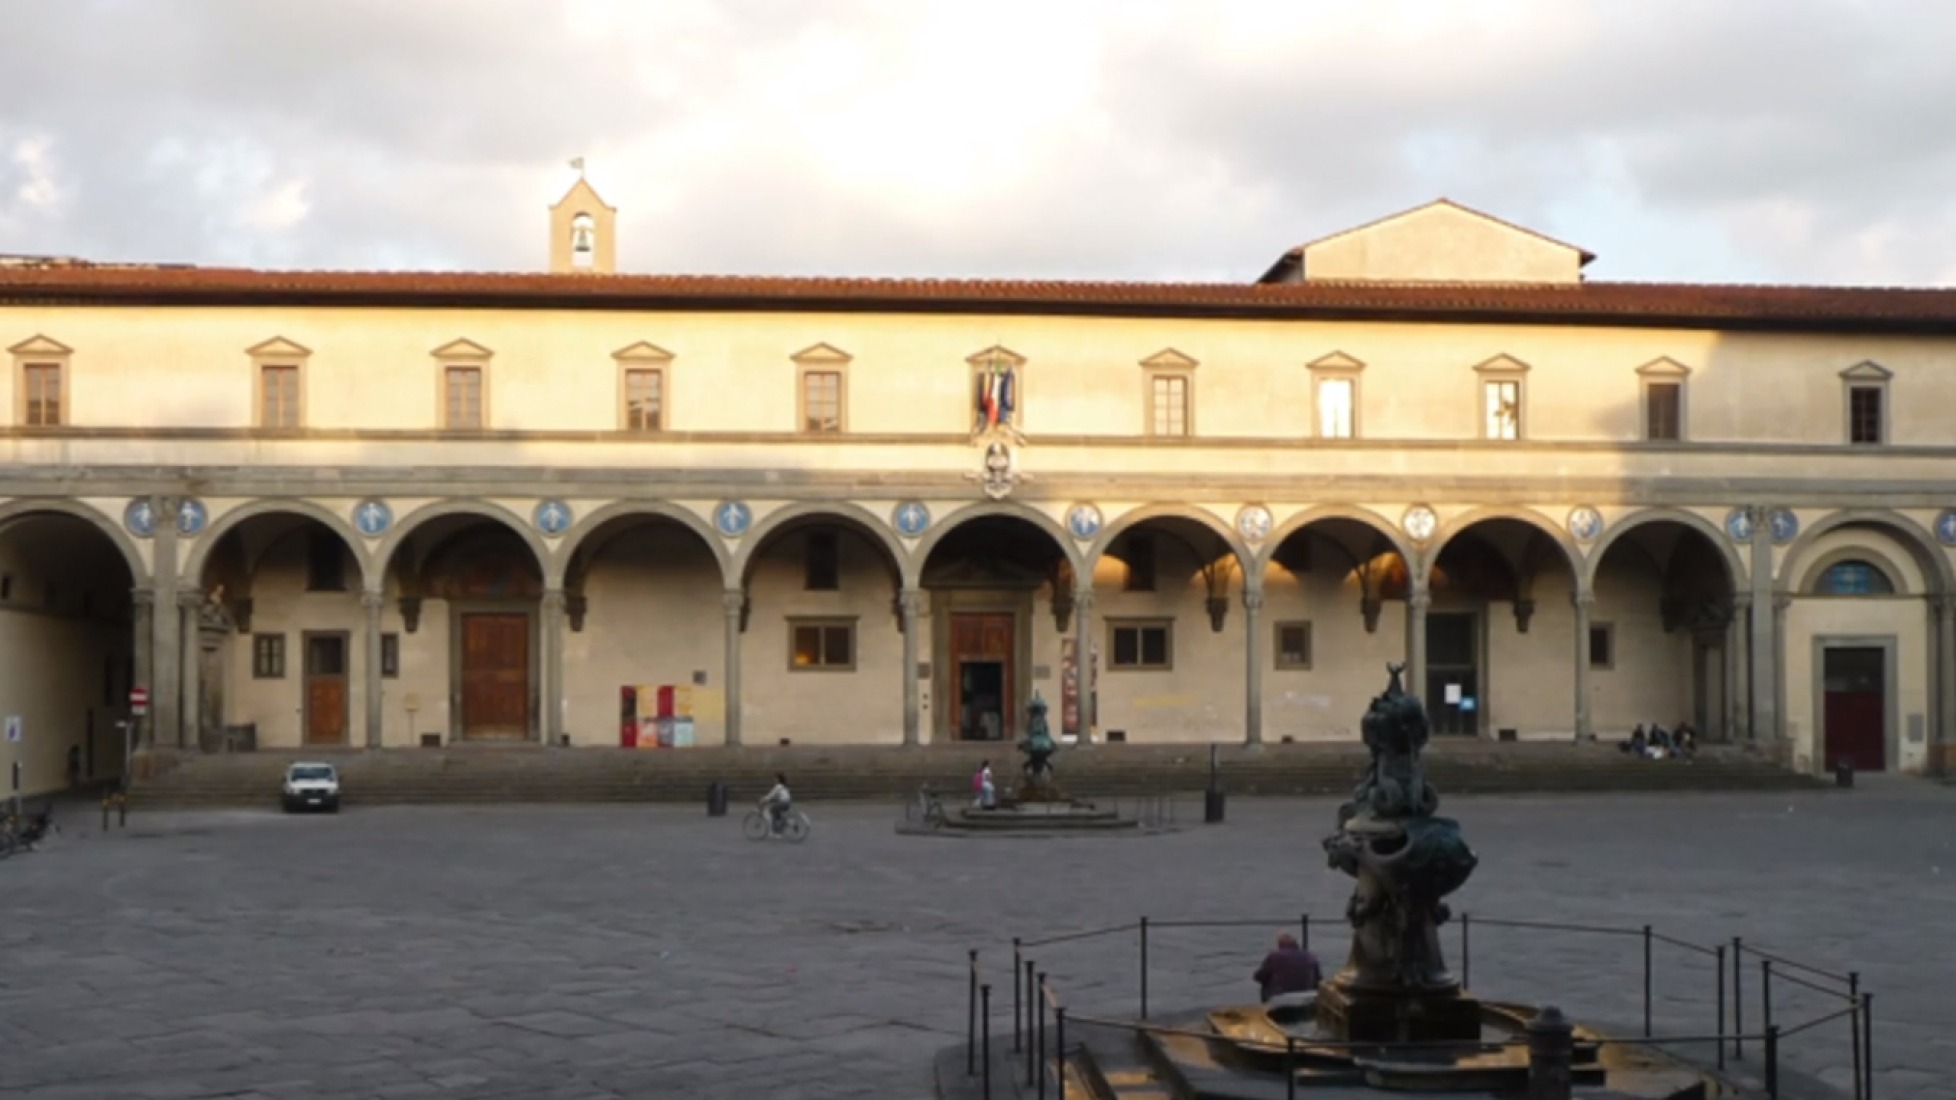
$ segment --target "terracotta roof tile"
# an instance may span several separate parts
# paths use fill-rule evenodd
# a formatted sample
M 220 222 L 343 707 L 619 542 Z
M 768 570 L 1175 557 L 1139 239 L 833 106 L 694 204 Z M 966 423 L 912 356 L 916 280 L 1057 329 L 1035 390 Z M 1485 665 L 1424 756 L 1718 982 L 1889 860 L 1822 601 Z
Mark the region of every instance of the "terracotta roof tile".
M 1565 324 L 1956 332 L 1956 289 L 1585 282 L 1573 285 L 1349 282 L 1317 281 L 1294 284 L 1183 283 L 445 272 L 267 271 L 235 268 L 93 265 L 0 267 L 0 303 L 317 305 L 492 308 L 794 310 L 1353 319 L 1536 321 Z

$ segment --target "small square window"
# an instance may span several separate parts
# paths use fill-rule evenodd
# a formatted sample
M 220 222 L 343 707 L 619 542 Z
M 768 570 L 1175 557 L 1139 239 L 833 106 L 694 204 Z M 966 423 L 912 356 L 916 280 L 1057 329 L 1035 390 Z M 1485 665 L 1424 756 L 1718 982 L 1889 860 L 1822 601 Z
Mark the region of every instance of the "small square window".
M 1589 628 L 1588 654 L 1590 668 L 1607 670 L 1613 668 L 1614 652 L 1613 626 L 1609 624 L 1592 624 Z
M 391 632 L 382 634 L 380 652 L 381 675 L 383 679 L 395 679 L 400 677 L 400 635 Z
M 1878 445 L 1885 442 L 1883 427 L 1883 387 L 1857 385 L 1849 387 L 1849 415 L 1850 443 L 1858 445 Z
M 1645 385 L 1646 439 L 1652 441 L 1677 441 L 1682 439 L 1682 384 L 1675 382 L 1650 382 Z
M 253 636 L 253 678 L 258 679 L 281 679 L 285 677 L 285 637 L 281 634 L 258 634 Z
M 632 369 L 625 372 L 626 429 L 631 431 L 656 432 L 663 429 L 663 371 L 655 369 Z
M 1312 664 L 1312 627 L 1310 622 L 1279 622 L 1275 628 L 1275 668 L 1282 670 L 1309 670 Z
M 1124 560 L 1126 571 L 1123 583 L 1123 591 L 1138 592 L 1152 592 L 1156 590 L 1157 565 L 1156 542 L 1152 536 L 1142 531 L 1126 535 L 1121 556 Z
M 808 533 L 805 548 L 805 589 L 809 591 L 835 591 L 839 589 L 839 561 L 838 538 L 835 531 L 817 530 Z
M 854 669 L 855 646 L 854 641 L 855 625 L 853 621 L 794 620 L 790 622 L 790 671 L 850 671 Z
M 1172 623 L 1164 622 L 1109 622 L 1111 658 L 1109 668 L 1115 670 L 1167 670 L 1172 668 Z

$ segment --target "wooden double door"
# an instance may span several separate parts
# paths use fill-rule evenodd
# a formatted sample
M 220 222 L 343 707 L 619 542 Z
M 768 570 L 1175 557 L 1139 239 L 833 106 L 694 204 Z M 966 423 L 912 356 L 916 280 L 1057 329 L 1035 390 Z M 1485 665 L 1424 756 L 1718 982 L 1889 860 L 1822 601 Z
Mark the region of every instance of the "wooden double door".
M 952 735 L 961 740 L 1013 740 L 1020 725 L 1015 716 L 1018 679 L 1015 668 L 1017 620 L 1012 612 L 988 612 L 951 614 L 949 626 L 949 716 Z
M 463 611 L 457 617 L 459 655 L 457 665 L 459 707 L 458 734 L 465 739 L 526 739 L 531 732 L 532 618 L 527 611 Z

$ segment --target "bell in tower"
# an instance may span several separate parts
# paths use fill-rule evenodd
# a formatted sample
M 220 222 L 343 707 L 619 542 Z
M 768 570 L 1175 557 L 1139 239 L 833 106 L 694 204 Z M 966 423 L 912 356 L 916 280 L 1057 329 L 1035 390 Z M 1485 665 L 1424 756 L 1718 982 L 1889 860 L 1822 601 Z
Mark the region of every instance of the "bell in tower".
M 584 176 L 581 158 L 571 163 L 579 170 L 579 178 L 558 202 L 550 208 L 550 270 L 554 273 L 610 274 L 615 272 L 615 246 L 616 208 L 606 204 Z

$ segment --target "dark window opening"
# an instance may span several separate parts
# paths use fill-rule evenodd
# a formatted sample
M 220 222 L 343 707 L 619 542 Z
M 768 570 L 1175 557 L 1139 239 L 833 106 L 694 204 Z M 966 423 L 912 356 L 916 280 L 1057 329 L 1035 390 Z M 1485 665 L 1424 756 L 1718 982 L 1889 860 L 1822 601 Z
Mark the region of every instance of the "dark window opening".
M 1155 540 L 1150 535 L 1143 533 L 1131 533 L 1124 540 L 1123 558 L 1126 565 L 1124 590 L 1134 592 L 1151 592 L 1156 590 L 1157 557 Z
M 312 591 L 345 591 L 347 587 L 343 547 L 337 536 L 329 532 L 317 531 L 310 536 L 307 547 L 307 590 Z
M 1853 386 L 1849 392 L 1849 414 L 1850 444 L 1877 445 L 1883 443 L 1883 392 L 1880 387 L 1868 386 Z
M 811 591 L 835 591 L 839 589 L 839 554 L 837 533 L 830 531 L 815 531 L 808 534 L 805 551 L 805 589 Z
M 1646 438 L 1653 441 L 1676 441 L 1681 439 L 1682 385 L 1678 383 L 1649 383 L 1646 388 Z

